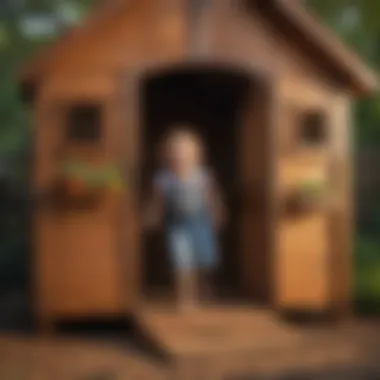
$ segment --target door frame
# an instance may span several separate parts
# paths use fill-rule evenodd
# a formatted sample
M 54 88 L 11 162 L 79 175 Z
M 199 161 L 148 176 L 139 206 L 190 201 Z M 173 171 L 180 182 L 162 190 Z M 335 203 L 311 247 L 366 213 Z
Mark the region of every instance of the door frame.
M 251 76 L 253 85 L 252 92 L 252 97 L 248 102 L 246 112 L 241 129 L 241 166 L 242 193 L 244 205 L 242 213 L 241 241 L 242 257 L 241 261 L 242 284 L 245 292 L 250 300 L 269 306 L 274 306 L 276 276 L 275 272 L 276 252 L 275 233 L 276 229 L 278 208 L 276 176 L 277 160 L 276 133 L 277 123 L 276 114 L 276 90 L 274 78 L 269 75 L 264 75 L 260 72 L 254 71 Z M 261 254 L 255 255 L 255 250 L 261 250 Z M 260 168 L 260 157 L 262 164 Z M 264 208 L 260 207 L 264 203 Z
M 125 199 L 125 204 L 122 208 L 122 228 L 125 233 L 125 226 L 129 225 L 128 234 L 123 234 L 122 241 L 124 261 L 128 267 L 127 274 L 128 278 L 127 303 L 127 309 L 138 308 L 144 304 L 142 270 L 143 266 L 141 248 L 141 226 L 139 204 L 135 199 L 139 199 L 140 179 L 140 166 L 141 158 L 144 153 L 141 147 L 142 126 L 141 109 L 141 93 L 142 85 L 148 77 L 162 75 L 167 72 L 188 68 L 219 68 L 246 75 L 253 84 L 260 83 L 265 90 L 265 98 L 268 105 L 266 117 L 268 132 L 268 138 L 267 145 L 269 178 L 267 191 L 269 201 L 273 206 L 268 208 L 267 228 L 268 234 L 266 238 L 272 260 L 268 268 L 271 281 L 268 299 L 272 306 L 275 299 L 273 293 L 275 278 L 275 240 L 276 208 L 275 181 L 276 157 L 275 134 L 276 124 L 274 116 L 276 105 L 276 91 L 274 75 L 263 68 L 252 67 L 234 62 L 208 61 L 191 62 L 174 60 L 165 63 L 159 62 L 154 62 L 122 72 L 119 82 L 124 86 L 121 90 L 121 99 L 127 102 L 128 106 L 123 108 L 124 125 L 130 125 L 125 130 L 127 145 L 123 155 L 123 159 L 128 176 L 131 180 L 129 184 L 129 194 Z

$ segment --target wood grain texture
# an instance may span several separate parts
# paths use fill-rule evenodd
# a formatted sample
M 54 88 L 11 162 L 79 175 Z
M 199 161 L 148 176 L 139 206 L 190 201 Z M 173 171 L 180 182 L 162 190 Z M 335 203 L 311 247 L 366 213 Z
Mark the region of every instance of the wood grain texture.
M 74 213 L 56 214 L 41 208 L 35 212 L 35 256 L 34 265 L 37 314 L 43 319 L 67 315 L 130 313 L 142 300 L 142 277 L 139 173 L 145 153 L 140 150 L 142 126 L 141 103 L 141 85 L 148 75 L 158 76 L 180 66 L 195 70 L 206 63 L 210 67 L 221 67 L 246 76 L 253 84 L 253 98 L 239 125 L 233 126 L 240 135 L 240 191 L 243 201 L 240 221 L 241 245 L 236 251 L 240 258 L 241 281 L 252 302 L 262 301 L 273 307 L 341 308 L 349 303 L 352 219 L 350 145 L 347 110 L 350 105 L 342 86 L 321 72 L 299 50 L 291 48 L 284 37 L 271 27 L 258 12 L 247 13 L 230 1 L 214 1 L 199 20 L 201 26 L 196 41 L 208 40 L 194 56 L 188 49 L 190 32 L 184 0 L 140 0 L 124 6 L 110 18 L 104 17 L 91 27 L 70 38 L 52 55 L 48 57 L 38 92 L 35 113 L 36 134 L 34 187 L 37 193 L 50 186 L 57 173 L 59 156 L 63 153 L 79 155 L 89 160 L 121 160 L 130 180 L 128 190 L 122 197 L 108 196 L 95 211 L 79 215 Z M 303 176 L 311 174 L 332 183 L 334 196 L 342 201 L 335 209 L 327 207 L 296 222 L 280 217 L 281 195 Z M 105 109 L 104 138 L 100 146 L 87 149 L 63 142 L 65 111 L 69 105 L 82 101 L 96 102 Z M 293 110 L 305 111 L 318 109 L 326 114 L 330 133 L 328 143 L 320 150 L 296 149 L 294 126 L 296 122 Z

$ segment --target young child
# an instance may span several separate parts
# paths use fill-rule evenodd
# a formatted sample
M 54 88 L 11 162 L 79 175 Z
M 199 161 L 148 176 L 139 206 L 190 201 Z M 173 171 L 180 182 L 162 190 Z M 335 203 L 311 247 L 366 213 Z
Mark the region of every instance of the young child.
M 215 272 L 218 264 L 216 234 L 216 229 L 222 224 L 223 210 L 220 195 L 215 181 L 204 167 L 202 143 L 200 139 L 190 128 L 179 126 L 170 131 L 163 142 L 162 149 L 163 167 L 154 177 L 153 195 L 149 210 L 149 218 L 151 223 L 163 220 L 166 234 L 167 246 L 175 271 L 179 304 L 183 309 L 194 305 L 197 299 L 197 274 L 200 278 L 200 294 L 207 299 L 212 296 Z

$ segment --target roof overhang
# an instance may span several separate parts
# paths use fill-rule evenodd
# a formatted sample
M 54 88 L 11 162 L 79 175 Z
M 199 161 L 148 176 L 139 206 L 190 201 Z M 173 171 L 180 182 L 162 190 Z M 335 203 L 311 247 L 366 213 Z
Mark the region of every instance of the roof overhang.
M 343 81 L 350 90 L 357 96 L 362 96 L 371 93 L 379 88 L 379 78 L 356 54 L 349 50 L 335 34 L 325 27 L 308 11 L 298 1 L 284 0 L 256 0 L 257 8 L 271 20 L 275 27 L 280 29 L 288 36 L 289 40 L 296 44 L 314 61 L 322 67 L 326 67 L 338 80 Z
M 251 4 L 276 28 L 286 35 L 288 40 L 303 51 L 314 63 L 327 71 L 350 90 L 354 96 L 363 96 L 371 93 L 379 88 L 379 79 L 376 74 L 363 63 L 360 58 L 348 49 L 344 45 L 337 36 L 326 28 L 311 15 L 297 0 L 252 0 Z M 95 10 L 93 14 L 79 30 L 74 30 L 53 46 L 39 54 L 22 69 L 20 75 L 20 82 L 25 91 L 26 99 L 31 99 L 35 93 L 41 77 L 46 70 L 49 57 L 59 51 L 62 45 L 68 44 L 75 40 L 77 33 L 97 25 L 104 20 L 112 16 L 118 9 L 107 6 L 106 12 L 103 7 Z

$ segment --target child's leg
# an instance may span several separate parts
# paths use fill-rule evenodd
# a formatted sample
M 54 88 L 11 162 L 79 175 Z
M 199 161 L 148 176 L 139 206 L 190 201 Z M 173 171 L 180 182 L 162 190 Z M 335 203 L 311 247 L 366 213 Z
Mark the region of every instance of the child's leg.
M 216 270 L 213 268 L 202 268 L 200 271 L 200 276 L 199 280 L 200 280 L 199 292 L 202 299 L 205 303 L 211 302 L 215 299 L 216 295 Z
M 186 311 L 195 308 L 197 304 L 196 277 L 196 272 L 193 270 L 186 270 L 182 269 L 176 271 L 176 277 L 177 299 L 177 303 L 179 307 L 182 311 Z
M 216 275 L 218 264 L 218 259 L 214 231 L 206 225 L 196 231 L 195 237 L 197 242 L 196 246 L 197 250 L 197 263 L 200 274 L 200 284 L 199 291 L 202 299 L 206 301 L 206 302 L 211 301 L 216 297 Z
M 194 254 L 191 240 L 187 233 L 181 229 L 175 228 L 169 232 L 169 248 L 175 272 L 177 301 L 181 309 L 187 309 L 194 306 L 196 304 L 197 292 L 197 288 L 196 273 L 194 269 Z

